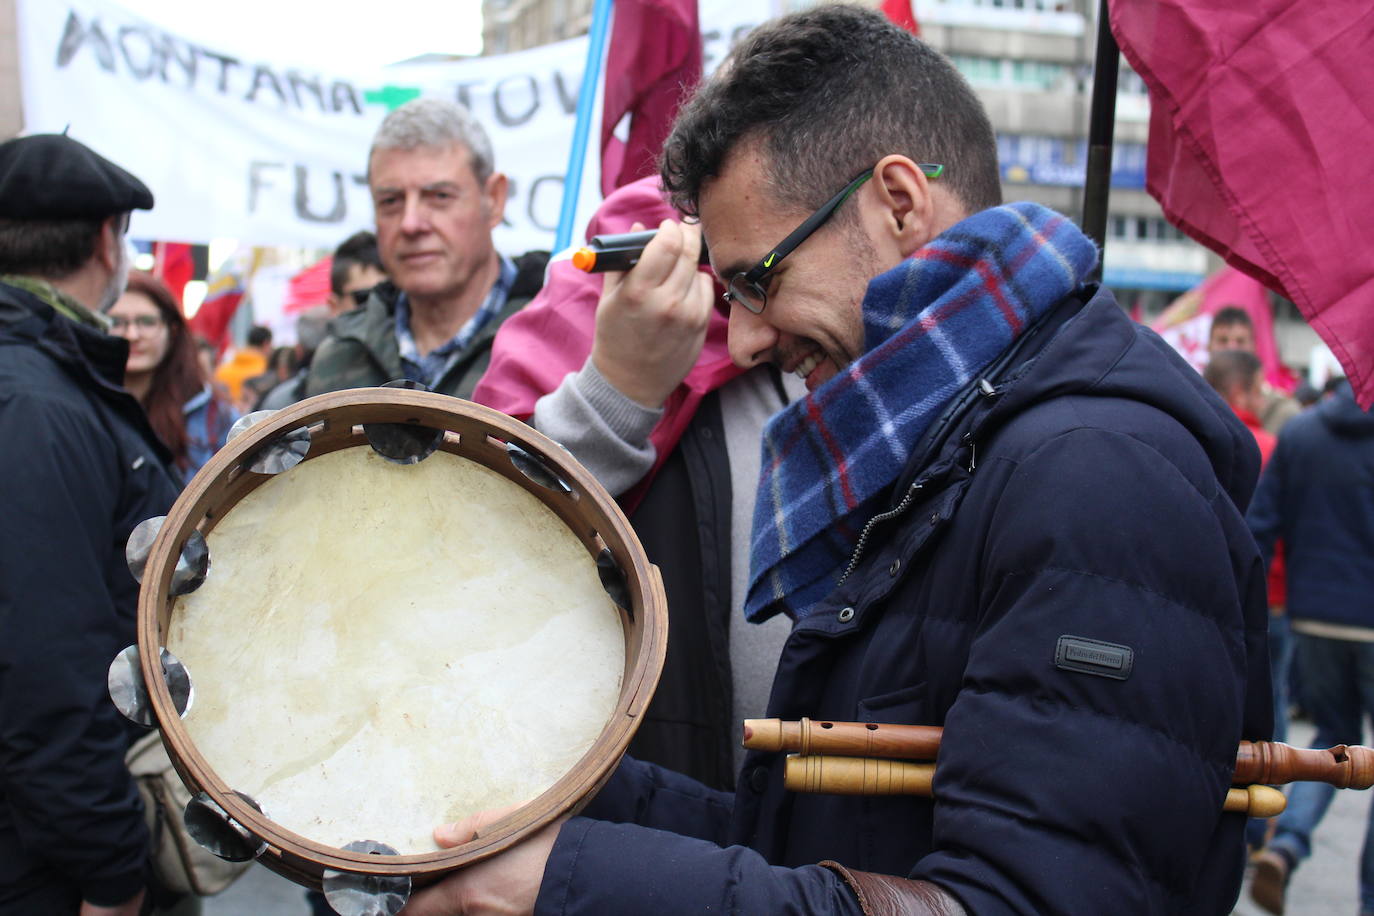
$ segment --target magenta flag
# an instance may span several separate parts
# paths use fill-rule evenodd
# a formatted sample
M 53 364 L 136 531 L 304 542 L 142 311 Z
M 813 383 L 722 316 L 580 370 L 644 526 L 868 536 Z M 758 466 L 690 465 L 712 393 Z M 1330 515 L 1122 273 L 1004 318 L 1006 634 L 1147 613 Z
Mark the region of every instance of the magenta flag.
M 702 71 L 702 52 L 696 0 L 616 0 L 606 65 L 602 130 L 602 192 L 605 197 L 617 188 L 656 172 L 656 161 L 681 103 L 698 84 Z M 626 115 L 630 117 L 627 142 L 623 142 L 612 133 Z
M 1133 0 L 1111 4 L 1111 27 L 1124 55 L 1149 87 L 1152 108 L 1146 184 L 1169 220 L 1237 268 L 1292 300 L 1341 362 L 1363 407 L 1374 404 L 1374 172 L 1374 5 L 1365 0 L 1330 0 L 1316 5 L 1277 0 Z

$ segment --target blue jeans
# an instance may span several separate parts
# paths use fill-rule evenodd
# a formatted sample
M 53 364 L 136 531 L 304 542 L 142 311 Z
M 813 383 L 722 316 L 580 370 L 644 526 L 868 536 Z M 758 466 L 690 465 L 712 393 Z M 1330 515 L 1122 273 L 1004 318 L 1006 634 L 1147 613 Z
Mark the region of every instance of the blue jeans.
M 1273 741 L 1287 742 L 1289 708 L 1290 704 L 1289 683 L 1294 653 L 1294 640 L 1286 610 L 1282 614 L 1269 616 L 1268 640 L 1274 711 Z
M 1331 639 L 1299 633 L 1295 636 L 1298 662 L 1302 668 L 1304 701 L 1317 726 L 1313 747 L 1361 743 L 1363 722 L 1367 716 L 1374 716 L 1374 643 Z M 1296 864 L 1310 855 L 1312 834 L 1332 801 L 1336 788 L 1323 783 L 1300 782 L 1294 784 L 1289 794 L 1287 807 L 1279 819 L 1275 836 L 1269 848 L 1286 852 Z M 1367 823 L 1360 863 L 1360 898 L 1362 909 L 1374 909 L 1374 815 L 1373 811 Z

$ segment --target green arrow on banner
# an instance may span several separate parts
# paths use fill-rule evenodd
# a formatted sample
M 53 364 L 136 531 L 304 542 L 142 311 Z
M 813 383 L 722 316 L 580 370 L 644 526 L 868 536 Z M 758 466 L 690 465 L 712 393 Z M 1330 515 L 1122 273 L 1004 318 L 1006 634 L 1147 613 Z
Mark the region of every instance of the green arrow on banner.
M 418 97 L 422 94 L 422 89 L 415 87 L 404 87 L 388 85 L 376 90 L 364 90 L 364 99 L 366 103 L 385 105 L 389 110 L 393 110 Z

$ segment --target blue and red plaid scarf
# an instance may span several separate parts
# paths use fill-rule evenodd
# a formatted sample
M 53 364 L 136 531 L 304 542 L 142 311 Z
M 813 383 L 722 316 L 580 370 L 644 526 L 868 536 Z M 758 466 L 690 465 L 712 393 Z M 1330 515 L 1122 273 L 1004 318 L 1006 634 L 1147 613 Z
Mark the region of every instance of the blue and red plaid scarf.
M 753 525 L 750 587 L 744 610 L 748 619 L 758 622 L 783 611 L 800 620 L 833 589 L 866 521 L 882 507 L 877 504 L 902 471 L 922 434 L 951 398 L 1011 344 L 1025 328 L 1084 283 L 1098 256 L 1097 248 L 1067 218 L 1036 204 L 1023 202 L 985 210 L 954 225 L 895 268 L 871 280 L 862 306 L 866 352 L 836 377 L 774 416 L 764 431 L 761 475 Z

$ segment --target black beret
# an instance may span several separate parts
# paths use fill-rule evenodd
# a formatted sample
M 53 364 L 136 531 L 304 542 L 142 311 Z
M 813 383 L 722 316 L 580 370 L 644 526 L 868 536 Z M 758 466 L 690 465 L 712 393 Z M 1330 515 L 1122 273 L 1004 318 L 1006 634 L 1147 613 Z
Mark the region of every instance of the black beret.
M 0 218 L 23 220 L 102 218 L 136 209 L 150 210 L 153 206 L 153 195 L 139 179 L 72 138 L 64 135 L 44 134 L 18 138 L 0 144 Z

